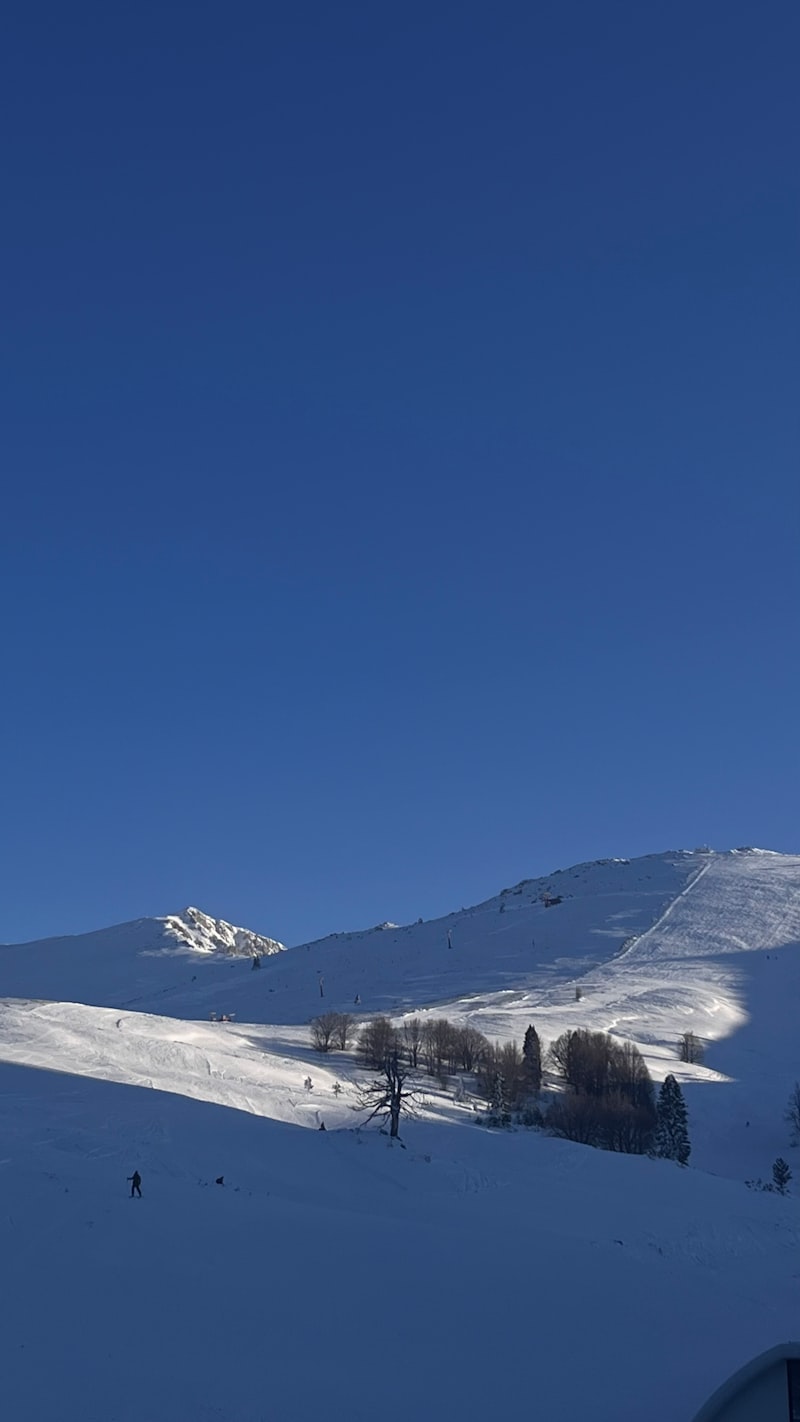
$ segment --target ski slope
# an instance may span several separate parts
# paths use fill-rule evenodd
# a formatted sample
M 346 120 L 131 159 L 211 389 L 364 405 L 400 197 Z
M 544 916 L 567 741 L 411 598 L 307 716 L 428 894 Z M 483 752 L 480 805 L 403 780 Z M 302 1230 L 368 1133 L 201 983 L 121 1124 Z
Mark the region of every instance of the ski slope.
M 0 949 L 0 1227 L 10 1309 L 0 1339 L 12 1416 L 28 1420 L 56 1413 L 68 1422 L 348 1418 L 407 1415 L 410 1389 L 427 1416 L 444 1409 L 467 1421 L 529 1409 L 553 1419 L 589 1413 L 603 1422 L 689 1418 L 726 1374 L 761 1349 L 800 1331 L 800 1223 L 796 1201 L 745 1189 L 781 1153 L 800 1177 L 782 1111 L 800 1066 L 795 1020 L 800 978 L 800 858 L 763 853 L 693 851 L 587 865 L 520 886 L 436 922 L 339 935 L 263 957 L 260 972 L 211 930 L 195 943 L 169 920 L 146 920 L 78 939 Z M 532 1020 L 545 1041 L 578 1024 L 638 1041 L 657 1079 L 672 1070 L 685 1085 L 693 1144 L 691 1167 L 597 1152 L 530 1132 L 491 1132 L 475 1124 L 474 1109 L 428 1082 L 417 1119 L 406 1122 L 403 1150 L 376 1134 L 355 1135 L 360 1067 L 351 1055 L 312 1053 L 307 1021 L 328 1006 L 360 1013 L 433 1014 L 471 1022 L 492 1039 L 519 1041 Z M 677 1035 L 689 1027 L 709 1043 L 704 1066 L 676 1061 Z M 144 1200 L 129 1200 L 125 1180 L 135 1167 L 142 1171 Z M 209 1012 L 237 1016 L 234 1022 L 209 1022 Z

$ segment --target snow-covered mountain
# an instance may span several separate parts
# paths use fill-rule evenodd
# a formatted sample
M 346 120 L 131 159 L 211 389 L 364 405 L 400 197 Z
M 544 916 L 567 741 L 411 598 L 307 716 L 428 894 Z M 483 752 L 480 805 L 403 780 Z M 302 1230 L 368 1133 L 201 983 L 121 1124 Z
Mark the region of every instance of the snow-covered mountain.
M 720 854 L 704 849 L 582 865 L 515 886 L 439 920 L 339 934 L 289 950 L 191 910 L 85 935 L 0 949 L 0 1241 L 14 1317 L 0 1334 L 5 1393 L 15 1418 L 28 1422 L 55 1411 L 67 1422 L 260 1422 L 266 1414 L 297 1422 L 324 1413 L 335 1422 L 372 1417 L 378 1396 L 387 1422 L 406 1416 L 409 1394 L 394 1371 L 394 1338 L 427 1413 L 448 1411 L 465 1422 L 532 1409 L 552 1420 L 589 1412 L 601 1422 L 690 1420 L 708 1392 L 751 1355 L 797 1332 L 800 1229 L 796 1201 L 746 1189 L 781 1154 L 800 1177 L 783 1112 L 791 1085 L 800 1075 L 800 858 L 747 849 Z M 693 1151 L 688 1171 L 667 1162 L 611 1155 L 535 1133 L 477 1130 L 472 1105 L 427 1082 L 419 1117 L 405 1126 L 405 1150 L 389 1150 L 381 1136 L 355 1137 L 360 1067 L 352 1055 L 312 1052 L 307 1022 L 328 1007 L 367 1015 L 445 1014 L 498 1040 L 520 1040 L 532 1021 L 546 1043 L 570 1026 L 606 1030 L 638 1043 L 656 1080 L 674 1072 L 687 1095 Z M 677 1037 L 689 1028 L 708 1044 L 703 1066 L 678 1061 Z M 124 1178 L 142 1172 L 144 1200 L 131 1202 Z M 198 1327 L 197 1301 L 219 1297 L 207 1326 Z M 129 1381 L 144 1369 L 149 1380 L 146 1404 Z M 364 1308 L 378 1286 L 390 1307 Z
M 98 1006 L 128 1006 L 146 999 L 154 1001 L 192 983 L 202 969 L 218 979 L 233 959 L 266 958 L 282 952 L 284 945 L 275 940 L 213 918 L 194 907 L 187 907 L 182 913 L 145 918 L 88 933 L 0 946 L 0 993 L 5 997 L 42 998 L 85 1003 Z

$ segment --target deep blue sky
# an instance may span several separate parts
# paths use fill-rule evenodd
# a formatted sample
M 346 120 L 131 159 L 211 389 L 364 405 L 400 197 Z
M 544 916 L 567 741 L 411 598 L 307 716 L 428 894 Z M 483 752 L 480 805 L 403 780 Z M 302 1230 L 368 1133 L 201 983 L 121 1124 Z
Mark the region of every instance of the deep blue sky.
M 798 849 L 800 254 L 796 3 L 405 3 L 56 3 L 7 6 L 0 21 L 0 116 L 3 128 L 0 344 L 0 590 L 2 594 L 0 940 L 79 930 L 194 904 L 292 943 L 326 931 L 448 912 L 523 878 L 583 859 L 707 843 Z

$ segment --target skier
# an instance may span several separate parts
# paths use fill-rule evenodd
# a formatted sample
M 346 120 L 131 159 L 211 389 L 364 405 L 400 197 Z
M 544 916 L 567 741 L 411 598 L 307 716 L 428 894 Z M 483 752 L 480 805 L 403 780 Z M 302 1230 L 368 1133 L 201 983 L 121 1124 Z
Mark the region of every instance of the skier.
M 135 1193 L 140 1198 L 142 1198 L 141 1185 L 141 1177 L 137 1169 L 135 1170 L 132 1176 L 126 1178 L 132 1183 L 131 1198 L 133 1198 Z
M 361 1003 L 360 993 L 357 993 L 354 999 L 354 1005 L 358 1007 Z
M 259 956 L 254 954 L 252 962 L 252 970 L 256 970 L 260 969 L 260 960 Z

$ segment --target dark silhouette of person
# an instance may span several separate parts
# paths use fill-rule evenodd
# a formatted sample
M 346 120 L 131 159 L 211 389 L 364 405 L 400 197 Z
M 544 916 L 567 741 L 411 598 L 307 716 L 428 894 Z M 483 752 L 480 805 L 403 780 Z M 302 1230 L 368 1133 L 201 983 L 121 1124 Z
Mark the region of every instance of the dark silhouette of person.
M 132 1183 L 131 1194 L 131 1198 L 133 1198 L 135 1193 L 140 1198 L 142 1198 L 141 1185 L 141 1177 L 137 1169 L 135 1170 L 132 1176 L 127 1178 Z
M 215 1181 L 216 1184 L 222 1186 L 224 1185 L 224 1176 L 220 1175 L 222 1176 L 216 1178 Z

